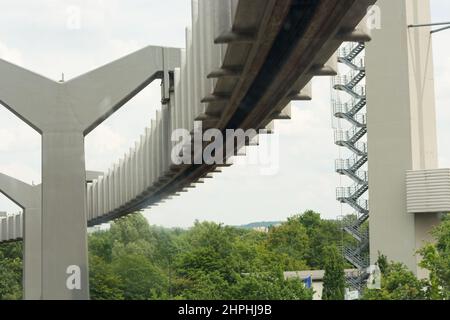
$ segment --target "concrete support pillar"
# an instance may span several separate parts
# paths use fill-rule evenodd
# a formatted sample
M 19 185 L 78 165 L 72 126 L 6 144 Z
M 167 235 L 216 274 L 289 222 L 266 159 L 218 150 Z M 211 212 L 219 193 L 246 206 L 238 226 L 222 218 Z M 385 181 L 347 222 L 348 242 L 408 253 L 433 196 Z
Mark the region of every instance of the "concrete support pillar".
M 25 208 L 23 216 L 23 240 L 24 238 L 23 247 L 23 298 L 26 300 L 38 300 L 42 298 L 41 294 L 42 280 L 42 260 L 41 256 L 42 252 L 41 233 L 41 207 L 40 203 L 41 191 L 40 185 L 36 190 L 37 196 L 39 201 L 33 205 Z
M 43 299 L 85 299 L 89 297 L 89 286 L 87 246 L 86 189 L 84 146 L 84 134 L 80 131 L 64 131 L 60 130 L 56 132 L 45 132 L 42 136 L 42 167 L 43 177 L 42 194 L 43 204 L 42 231 L 43 236 L 42 243 L 43 265 Z
M 406 210 L 406 170 L 433 169 L 438 167 L 432 45 L 432 41 L 429 28 L 407 28 L 411 24 L 424 24 L 430 22 L 430 0 L 379 0 L 377 4 L 381 10 L 381 29 L 372 31 L 372 41 L 367 44 L 366 60 L 367 80 L 368 120 L 370 223 L 370 247 L 372 264 L 377 260 L 378 252 L 387 255 L 388 259 L 404 263 L 421 278 L 424 274 L 417 265 L 419 259 L 414 253 L 422 246 L 424 241 L 430 239 L 429 231 L 439 222 L 438 214 L 408 214 Z

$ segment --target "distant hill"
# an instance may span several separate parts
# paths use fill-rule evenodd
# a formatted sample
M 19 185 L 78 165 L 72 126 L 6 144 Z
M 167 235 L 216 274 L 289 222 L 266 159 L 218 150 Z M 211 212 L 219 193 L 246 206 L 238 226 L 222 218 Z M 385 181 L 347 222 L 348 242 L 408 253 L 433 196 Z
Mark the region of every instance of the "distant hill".
M 239 228 L 246 229 L 265 228 L 278 225 L 282 223 L 281 221 L 273 221 L 271 222 L 258 222 L 250 223 L 245 225 L 237 226 Z

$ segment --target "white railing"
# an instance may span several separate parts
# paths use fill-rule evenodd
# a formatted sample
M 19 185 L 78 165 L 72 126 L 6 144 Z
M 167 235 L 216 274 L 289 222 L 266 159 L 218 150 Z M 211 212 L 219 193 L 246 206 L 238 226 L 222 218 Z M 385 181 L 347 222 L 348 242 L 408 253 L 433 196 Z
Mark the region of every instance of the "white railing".
M 0 242 L 12 241 L 20 239 L 23 237 L 23 217 L 22 213 L 15 213 L 17 214 L 4 215 L 0 217 Z

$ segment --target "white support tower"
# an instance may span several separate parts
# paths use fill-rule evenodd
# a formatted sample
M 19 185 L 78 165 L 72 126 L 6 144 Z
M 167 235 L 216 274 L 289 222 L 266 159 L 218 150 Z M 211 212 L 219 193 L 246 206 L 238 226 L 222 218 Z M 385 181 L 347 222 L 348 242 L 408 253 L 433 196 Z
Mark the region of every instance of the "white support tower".
M 370 155 L 369 164 L 370 227 L 370 240 L 371 262 L 376 262 L 379 252 L 387 256 L 389 260 L 401 262 L 420 277 L 427 276 L 418 266 L 419 256 L 415 254 L 425 241 L 431 240 L 430 230 L 440 221 L 438 213 L 407 213 L 407 200 L 406 175 L 409 170 L 437 169 L 438 165 L 432 39 L 429 27 L 419 28 L 408 28 L 409 25 L 430 23 L 430 0 L 379 0 L 377 4 L 381 10 L 381 28 L 372 32 L 372 41 L 368 43 L 366 55 L 368 114 L 368 150 Z

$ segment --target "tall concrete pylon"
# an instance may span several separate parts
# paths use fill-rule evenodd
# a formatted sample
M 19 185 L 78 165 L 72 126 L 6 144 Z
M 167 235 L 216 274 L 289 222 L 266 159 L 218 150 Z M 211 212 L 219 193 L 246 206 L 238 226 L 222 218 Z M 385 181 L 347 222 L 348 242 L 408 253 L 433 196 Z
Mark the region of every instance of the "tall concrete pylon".
M 35 300 L 40 299 L 41 295 L 41 204 L 41 186 L 32 186 L 21 181 L 0 173 L 0 192 L 16 204 L 23 209 L 23 237 L 24 241 L 23 262 L 23 295 L 25 300 Z
M 53 81 L 0 59 L 0 102 L 12 112 L 42 135 L 42 299 L 89 299 L 89 294 L 86 217 L 86 183 L 84 143 L 85 136 L 153 81 L 157 79 L 163 79 L 163 85 L 168 86 L 169 71 L 180 65 L 180 49 L 175 49 L 150 46 L 88 73 L 63 83 Z
M 431 16 L 429 0 L 379 0 L 376 4 L 380 7 L 381 29 L 372 31 L 372 41 L 367 44 L 366 57 L 367 81 L 369 169 L 370 227 L 370 247 L 372 264 L 376 261 L 379 252 L 386 255 L 388 259 L 404 263 L 421 278 L 427 275 L 418 267 L 418 257 L 415 253 L 430 237 L 429 232 L 439 221 L 439 213 L 424 213 L 408 214 L 406 206 L 406 171 L 411 170 L 436 169 L 438 165 L 432 41 L 429 28 L 408 28 L 408 25 L 430 23 Z

